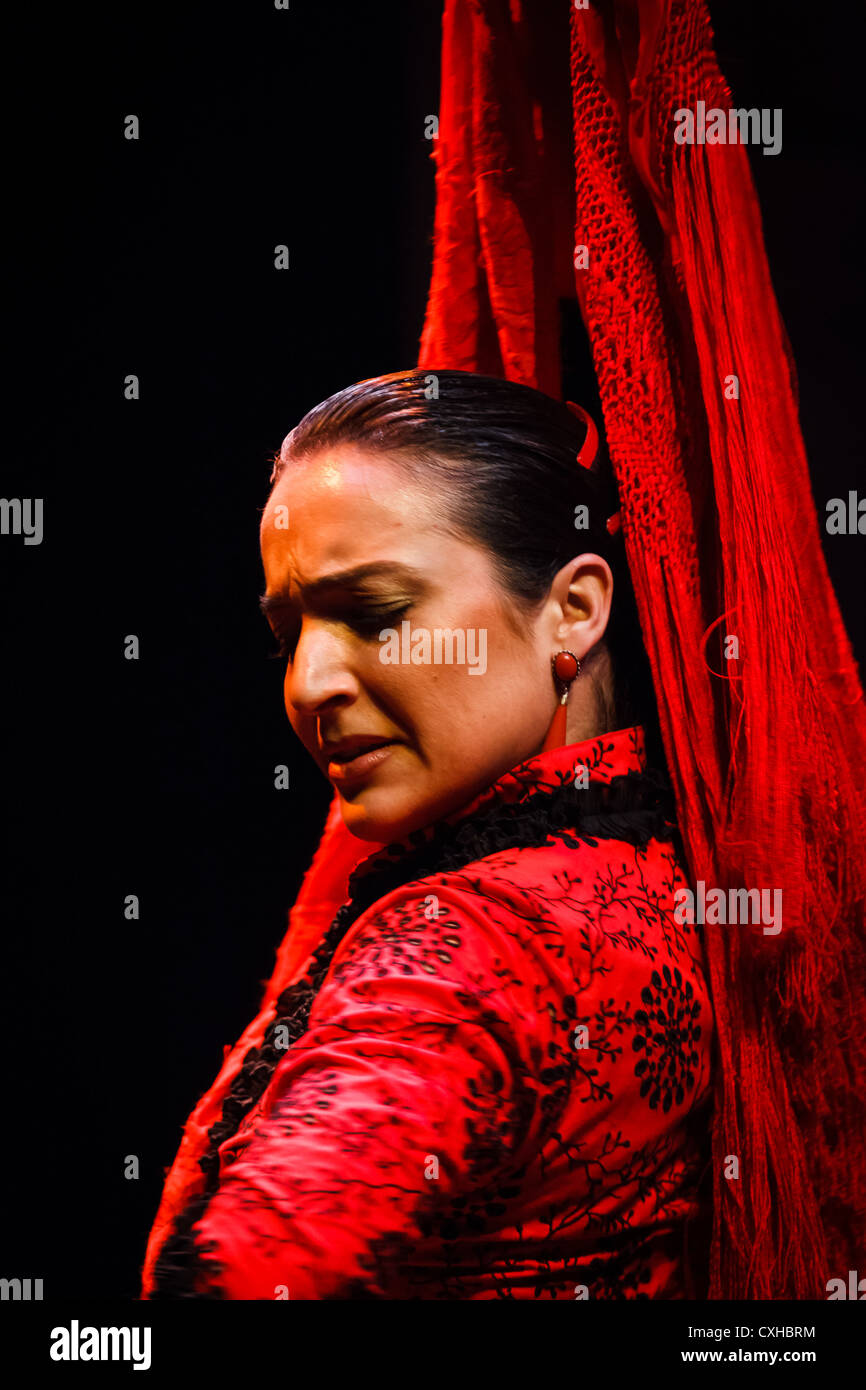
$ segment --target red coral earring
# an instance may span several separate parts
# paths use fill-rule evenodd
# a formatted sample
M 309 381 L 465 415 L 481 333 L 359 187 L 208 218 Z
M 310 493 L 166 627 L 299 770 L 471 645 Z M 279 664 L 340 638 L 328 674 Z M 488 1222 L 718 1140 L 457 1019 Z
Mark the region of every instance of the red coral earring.
M 581 664 L 578 658 L 570 651 L 563 649 L 552 658 L 552 667 L 554 678 L 564 687 L 556 710 L 541 751 L 545 752 L 566 745 L 567 704 L 571 681 L 580 675 Z

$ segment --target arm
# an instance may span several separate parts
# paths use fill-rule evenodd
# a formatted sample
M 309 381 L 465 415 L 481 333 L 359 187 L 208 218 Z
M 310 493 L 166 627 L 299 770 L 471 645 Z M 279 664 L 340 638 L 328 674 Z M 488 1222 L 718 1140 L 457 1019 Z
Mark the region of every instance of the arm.
M 216 1290 L 231 1299 L 383 1297 L 402 1250 L 410 1251 L 423 1239 L 426 1215 L 452 1198 L 486 1185 L 504 1166 L 512 1164 L 532 1129 L 537 1083 L 525 1085 L 545 1056 L 549 1015 L 532 1009 L 531 961 L 515 938 L 513 917 L 495 921 L 491 900 L 440 884 L 434 885 L 440 916 L 425 916 L 426 885 L 402 887 L 357 921 L 341 944 L 311 1012 L 309 1029 L 277 1066 L 254 1123 L 225 1146 L 237 1155 L 195 1229 L 201 1294 Z

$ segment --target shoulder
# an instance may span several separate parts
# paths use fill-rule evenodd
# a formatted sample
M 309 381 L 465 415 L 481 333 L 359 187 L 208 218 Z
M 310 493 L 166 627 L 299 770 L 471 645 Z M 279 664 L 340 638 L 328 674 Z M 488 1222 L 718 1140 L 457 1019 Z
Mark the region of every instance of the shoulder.
M 653 839 L 640 846 L 609 838 L 573 844 L 556 835 L 539 847 L 500 850 L 459 869 L 431 873 L 386 893 L 356 919 L 335 955 L 332 968 L 335 978 L 352 973 L 354 964 L 432 977 L 469 972 L 507 974 L 516 987 L 518 980 L 561 977 L 568 983 L 585 956 L 601 957 L 627 974 L 646 966 L 683 965 L 701 961 L 700 944 L 692 926 L 676 922 L 674 894 L 686 881 L 672 842 Z

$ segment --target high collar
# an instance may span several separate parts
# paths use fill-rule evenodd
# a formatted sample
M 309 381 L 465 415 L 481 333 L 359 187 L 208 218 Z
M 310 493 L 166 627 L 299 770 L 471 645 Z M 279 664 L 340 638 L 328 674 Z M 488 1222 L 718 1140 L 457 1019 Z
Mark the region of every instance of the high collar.
M 428 826 L 414 831 L 402 839 L 393 841 L 365 858 L 358 867 L 362 874 L 390 859 L 397 858 L 432 839 L 441 824 L 453 825 L 497 803 L 515 803 L 523 801 L 540 791 L 554 789 L 575 778 L 583 767 L 589 783 L 609 783 L 613 778 L 646 770 L 645 734 L 642 726 L 636 725 L 542 752 L 516 765 L 458 809 Z

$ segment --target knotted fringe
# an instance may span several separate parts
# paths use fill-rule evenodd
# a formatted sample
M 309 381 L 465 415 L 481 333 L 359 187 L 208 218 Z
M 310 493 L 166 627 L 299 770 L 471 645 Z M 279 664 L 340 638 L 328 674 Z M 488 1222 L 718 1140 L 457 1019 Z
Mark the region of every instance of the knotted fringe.
M 740 658 L 726 704 L 728 770 L 715 844 L 718 883 L 780 884 L 785 921 L 779 938 L 715 931 L 706 938 L 719 993 L 727 980 L 749 979 L 748 999 L 731 1005 L 731 1050 L 715 1134 L 715 1196 L 731 1229 L 715 1233 L 713 1276 L 718 1293 L 735 1287 L 756 1297 L 824 1296 L 828 1278 L 846 1273 L 855 1231 L 862 1228 L 863 1094 L 866 1077 L 864 970 L 862 936 L 866 830 L 861 792 L 864 770 L 863 707 L 851 651 L 823 560 L 784 339 L 770 285 L 755 194 L 744 150 L 679 146 L 671 170 L 673 205 L 707 415 L 728 627 L 739 639 Z M 752 1210 L 724 1175 L 724 1155 L 747 1155 L 755 1178 L 744 1187 Z M 706 101 L 727 111 L 734 103 L 724 87 Z M 740 400 L 724 398 L 724 377 L 737 376 Z
M 714 1227 L 710 1267 L 710 1298 L 826 1297 L 826 1281 L 853 1266 L 855 1233 L 863 1228 L 863 1098 L 866 1076 L 863 914 L 866 820 L 860 792 L 866 767 L 866 722 L 856 670 L 822 555 L 796 408 L 793 366 L 773 295 L 747 156 L 739 145 L 675 144 L 675 110 L 734 106 L 716 66 L 705 4 L 681 0 L 669 6 L 651 56 L 641 48 L 633 69 L 624 56 L 634 110 L 621 140 L 586 125 L 587 83 L 612 114 L 585 51 L 611 42 L 572 16 L 579 215 L 588 180 L 579 162 L 603 168 L 608 182 L 604 204 L 594 201 L 581 237 L 600 251 L 595 275 L 608 271 L 602 295 L 586 287 L 584 301 L 623 499 L 623 522 L 655 681 L 666 750 L 678 786 L 683 833 L 694 875 L 720 887 L 781 887 L 784 926 L 778 937 L 732 925 L 706 927 L 705 941 L 719 1040 L 714 1136 Z M 625 193 L 626 141 L 664 231 L 672 265 L 644 253 L 646 216 Z M 728 671 L 696 679 L 696 656 L 704 657 L 703 633 L 721 613 L 740 650 Z M 636 243 L 630 267 L 604 237 L 618 217 Z M 669 562 L 679 549 L 705 570 L 700 586 L 677 577 Z M 629 408 L 626 357 L 646 373 L 637 411 Z M 698 371 L 680 370 L 673 358 L 692 340 Z M 640 27 L 650 8 L 639 2 L 618 9 Z M 658 641 L 658 614 L 671 614 L 670 642 Z M 626 327 L 618 316 L 631 300 L 639 319 Z M 634 462 L 640 447 L 656 456 L 648 466 Z M 691 457 L 679 421 L 690 420 Z M 662 495 L 655 510 L 647 485 Z

